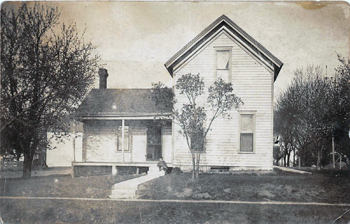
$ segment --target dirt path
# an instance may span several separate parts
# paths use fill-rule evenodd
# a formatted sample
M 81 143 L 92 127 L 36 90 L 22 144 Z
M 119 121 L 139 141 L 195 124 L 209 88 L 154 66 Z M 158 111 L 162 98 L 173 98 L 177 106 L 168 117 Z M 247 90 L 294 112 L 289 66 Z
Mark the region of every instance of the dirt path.
M 108 201 L 131 202 L 143 202 L 166 203 L 192 203 L 215 204 L 240 204 L 263 205 L 301 205 L 324 206 L 331 206 L 346 207 L 350 207 L 350 203 L 331 203 L 309 202 L 293 202 L 289 201 L 285 202 L 279 201 L 234 201 L 212 200 L 163 200 L 141 199 L 116 199 L 94 198 L 79 198 L 57 197 L 20 197 L 4 196 L 0 196 L 0 201 L 1 199 L 22 200 L 65 200 L 88 201 Z

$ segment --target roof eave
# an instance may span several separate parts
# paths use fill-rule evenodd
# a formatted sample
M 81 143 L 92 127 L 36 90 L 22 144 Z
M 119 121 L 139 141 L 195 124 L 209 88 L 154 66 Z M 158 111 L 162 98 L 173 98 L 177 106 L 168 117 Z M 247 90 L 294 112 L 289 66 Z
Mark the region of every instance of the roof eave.
M 173 76 L 173 67 L 172 66 L 168 67 L 166 66 L 168 65 L 164 64 L 165 67 L 171 76 L 172 78 Z
M 283 63 L 279 66 L 273 66 L 275 67 L 274 70 L 274 82 L 275 82 L 279 74 L 279 73 L 282 68 L 284 64 Z

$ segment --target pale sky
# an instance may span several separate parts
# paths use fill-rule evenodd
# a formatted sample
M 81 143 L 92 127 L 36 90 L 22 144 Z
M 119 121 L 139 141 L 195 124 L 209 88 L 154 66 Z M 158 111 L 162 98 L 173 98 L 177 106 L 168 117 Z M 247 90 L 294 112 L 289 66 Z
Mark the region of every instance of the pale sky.
M 349 58 L 349 5 L 345 2 L 311 3 L 279 2 L 123 2 L 81 2 L 50 2 L 53 6 L 58 6 L 61 13 L 61 21 L 66 23 L 76 22 L 80 32 L 86 27 L 85 40 L 93 42 L 101 56 L 101 62 L 108 71 L 108 88 L 140 88 L 151 87 L 151 83 L 160 81 L 167 83 L 172 80 L 164 65 L 166 61 L 223 13 L 254 38 L 284 63 L 283 67 L 275 83 L 275 94 L 280 93 L 289 83 L 293 75 L 293 70 L 310 65 L 319 65 L 324 68 L 328 65 L 328 75 L 334 74 L 334 69 L 338 64 L 336 52 Z M 1 7 L 7 7 L 11 3 L 5 3 Z M 98 87 L 98 77 L 94 87 Z

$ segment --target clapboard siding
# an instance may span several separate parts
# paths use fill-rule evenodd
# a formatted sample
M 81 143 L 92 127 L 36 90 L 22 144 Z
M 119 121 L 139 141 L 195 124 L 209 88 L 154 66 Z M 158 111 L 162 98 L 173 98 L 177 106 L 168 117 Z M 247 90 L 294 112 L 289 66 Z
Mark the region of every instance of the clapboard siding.
M 197 74 L 204 78 L 205 86 L 205 93 L 197 102 L 199 105 L 206 106 L 207 88 L 214 83 L 216 75 L 215 60 L 215 47 L 232 47 L 231 76 L 231 80 L 234 89 L 234 93 L 244 101 L 244 105 L 239 108 L 239 111 L 244 111 L 251 110 L 255 111 L 255 153 L 239 153 L 239 112 L 235 110 L 230 111 L 231 119 L 219 118 L 215 120 L 207 137 L 206 142 L 206 150 L 201 157 L 201 165 L 208 166 L 228 166 L 251 167 L 262 167 L 269 170 L 272 166 L 272 85 L 273 75 L 255 59 L 245 51 L 232 39 L 223 31 L 216 39 L 206 46 L 196 55 L 184 65 L 176 70 L 174 74 L 175 81 L 183 75 L 188 73 Z M 182 166 L 191 165 L 191 155 L 184 138 L 178 131 L 180 126 L 175 126 L 174 137 L 174 164 Z M 182 104 L 188 102 L 186 97 L 182 94 L 181 96 L 175 88 L 175 94 L 178 101 L 175 107 L 180 108 Z M 206 111 L 209 118 L 210 116 L 210 111 Z
M 86 149 L 85 147 L 86 153 L 85 160 L 89 162 L 122 162 L 122 158 L 121 153 L 117 153 L 116 144 L 116 137 L 115 133 L 120 123 L 114 122 L 113 121 L 109 122 L 101 122 L 95 121 L 97 122 L 88 123 L 88 122 L 84 124 L 85 133 Z

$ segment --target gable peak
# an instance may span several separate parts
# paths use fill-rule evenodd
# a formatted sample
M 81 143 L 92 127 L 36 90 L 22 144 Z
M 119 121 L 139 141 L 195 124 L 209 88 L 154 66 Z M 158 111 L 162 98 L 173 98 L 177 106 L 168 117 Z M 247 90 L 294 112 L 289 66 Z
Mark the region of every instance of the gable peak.
M 283 65 L 283 63 L 252 37 L 241 28 L 228 17 L 224 14 L 219 17 L 207 27 L 193 39 L 167 61 L 164 65 L 172 77 L 173 75 L 174 67 L 177 65 L 182 63 L 184 59 L 193 52 L 195 52 L 196 48 L 200 47 L 200 43 L 204 41 L 209 38 L 213 34 L 215 30 L 219 29 L 224 25 L 235 35 L 249 46 L 250 51 L 254 52 L 259 55 L 262 55 L 269 65 L 271 65 L 276 79 L 279 72 Z

